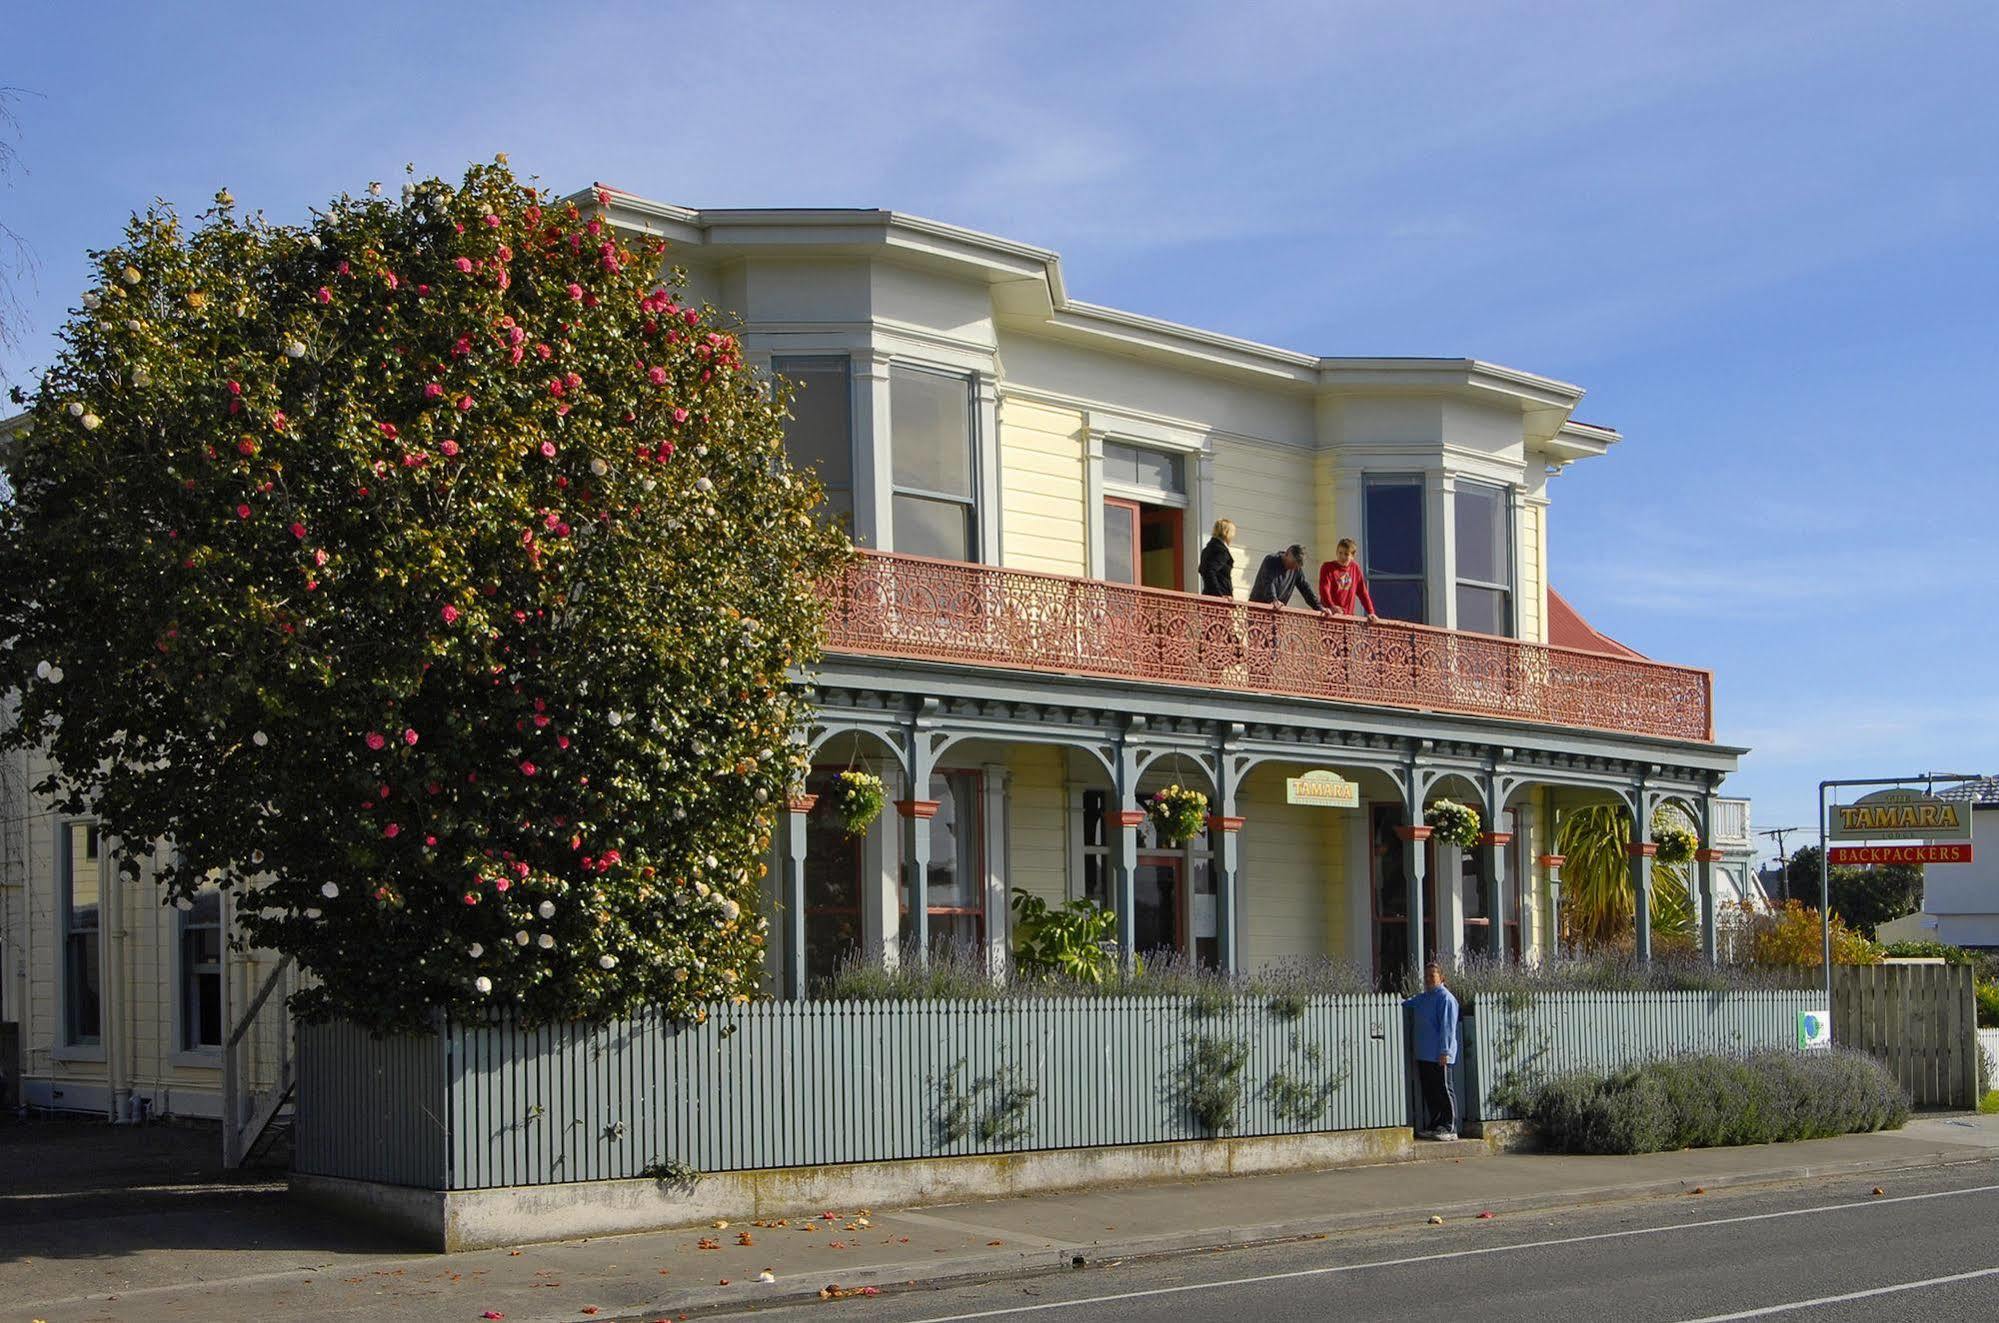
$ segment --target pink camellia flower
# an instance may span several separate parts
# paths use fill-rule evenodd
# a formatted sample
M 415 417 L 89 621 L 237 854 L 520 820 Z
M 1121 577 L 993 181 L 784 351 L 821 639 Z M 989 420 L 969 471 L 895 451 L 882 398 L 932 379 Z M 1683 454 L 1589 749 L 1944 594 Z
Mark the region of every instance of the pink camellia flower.
M 365 738 L 365 744 L 371 751 L 381 751 L 387 744 L 386 736 L 379 732 L 369 732 Z
M 570 746 L 570 739 L 565 735 L 560 735 L 556 738 L 559 749 L 565 750 Z
M 508 878 L 501 877 L 495 880 L 494 884 L 496 891 L 503 893 L 509 890 L 512 884 Z
M 583 384 L 582 378 L 577 373 L 572 372 L 565 374 L 564 380 L 567 386 L 571 389 L 580 389 Z
M 290 531 L 296 539 L 303 540 L 306 535 L 307 531 L 306 527 L 300 522 L 294 522 L 290 527 Z
M 403 743 L 407 746 L 415 746 L 419 741 L 419 734 L 412 728 L 406 728 L 402 733 L 402 737 Z
M 321 287 L 317 290 L 316 297 L 318 302 L 323 305 L 328 304 L 332 301 L 332 294 L 329 288 L 325 287 Z
M 237 449 L 244 456 L 254 456 L 257 450 L 256 441 L 246 436 L 243 440 L 239 441 Z
M 399 431 L 395 424 L 388 422 L 378 422 L 378 431 L 384 438 L 392 440 L 399 438 Z
M 476 906 L 480 899 L 478 893 L 471 891 L 467 891 L 462 898 L 463 903 L 467 906 Z
M 475 268 L 471 258 L 462 256 L 456 259 L 455 264 L 456 268 L 462 273 L 469 273 Z
M 602 205 L 609 205 L 612 199 L 610 190 L 601 186 L 596 189 L 596 195 L 598 202 Z M 593 226 L 597 223 L 592 221 Z
M 236 513 L 239 519 L 248 519 L 251 513 L 251 507 L 247 504 L 238 504 L 236 507 Z
M 424 396 L 428 399 L 442 398 L 444 390 L 440 383 L 430 382 L 424 388 Z
M 455 624 L 459 617 L 460 613 L 454 605 L 447 603 L 441 609 L 440 613 L 446 624 Z
M 271 423 L 274 430 L 281 432 L 286 431 L 287 421 L 287 415 L 282 411 L 275 411 Z
M 424 839 L 424 843 L 426 847 L 435 847 L 437 844 L 437 837 L 434 835 L 426 835 Z
M 227 389 L 232 396 L 240 396 L 242 393 L 242 387 L 240 382 L 231 379 L 227 384 Z
M 468 394 L 459 398 L 456 407 L 461 412 L 469 412 L 474 406 L 474 400 L 472 396 Z
M 384 272 L 384 279 L 389 289 L 393 291 L 399 287 L 399 279 L 394 272 Z
M 553 351 L 551 347 L 545 343 L 538 343 L 535 347 L 535 351 L 540 358 L 546 361 L 553 357 Z
M 675 407 L 672 412 L 672 416 L 676 424 L 685 423 L 689 416 L 688 410 L 683 407 Z
M 384 827 L 383 833 L 384 837 L 392 839 L 397 837 L 400 833 L 399 823 L 391 822 Z
M 570 525 L 565 522 L 558 524 L 555 531 L 559 537 L 566 538 L 570 536 L 572 530 Z
M 426 297 L 430 292 L 430 286 L 425 283 L 419 283 L 416 288 L 419 297 Z
M 554 458 L 558 452 L 554 442 L 545 439 L 540 445 L 540 453 L 547 458 Z
M 648 373 L 649 380 L 655 385 L 665 385 L 668 379 L 668 373 L 664 367 L 656 366 L 650 369 Z
M 484 224 L 490 227 L 497 228 L 502 224 L 501 219 L 498 215 L 489 213 L 484 218 Z
M 459 444 L 453 439 L 446 439 L 440 445 L 441 452 L 448 457 L 454 457 L 459 454 L 460 450 Z
M 548 388 L 551 395 L 558 398 L 562 397 L 566 389 L 563 382 L 558 378 L 550 380 Z
M 567 287 L 567 293 L 572 300 L 581 300 L 584 296 L 584 291 L 580 284 L 572 282 Z
M 685 324 L 692 326 L 698 323 L 699 315 L 697 311 L 689 308 L 682 313 L 682 318 Z
M 559 516 L 553 512 L 549 512 L 544 517 L 544 528 L 551 531 L 555 530 L 559 525 L 561 521 Z
M 348 261 L 343 260 L 338 263 L 337 270 L 339 275 L 346 276 L 351 276 L 351 266 Z
M 523 347 L 517 345 L 509 350 L 509 359 L 511 364 L 518 365 L 524 360 L 525 355 L 525 351 Z
M 454 343 L 451 352 L 454 357 L 468 356 L 471 350 L 471 341 L 469 336 L 462 336 Z
M 519 345 L 525 341 L 526 335 L 525 330 L 517 325 L 511 325 L 507 333 L 507 338 L 510 344 Z
M 519 766 L 522 774 L 528 777 L 532 777 L 536 774 L 538 769 L 533 762 L 524 760 Z
M 324 566 L 329 558 L 328 554 L 323 548 L 315 550 L 314 555 L 315 564 L 319 566 Z

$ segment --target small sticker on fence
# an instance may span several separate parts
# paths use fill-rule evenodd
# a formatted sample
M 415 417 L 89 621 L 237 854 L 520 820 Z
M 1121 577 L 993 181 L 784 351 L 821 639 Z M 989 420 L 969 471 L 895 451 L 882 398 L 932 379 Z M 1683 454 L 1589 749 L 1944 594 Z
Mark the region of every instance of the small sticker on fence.
M 1825 1049 L 1831 1046 L 1831 1025 L 1829 1012 L 1821 1010 L 1799 1012 L 1797 1018 L 1797 1040 L 1799 1050 Z

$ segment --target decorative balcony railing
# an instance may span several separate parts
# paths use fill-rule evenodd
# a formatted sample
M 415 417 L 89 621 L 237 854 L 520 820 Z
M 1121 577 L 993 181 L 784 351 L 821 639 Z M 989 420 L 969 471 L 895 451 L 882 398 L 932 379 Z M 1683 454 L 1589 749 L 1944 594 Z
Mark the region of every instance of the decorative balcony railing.
M 1481 635 L 1383 621 L 1372 625 L 1342 617 L 1085 579 L 884 553 L 867 553 L 828 586 L 828 650 L 832 653 L 922 660 L 1461 714 L 1705 742 L 1712 741 L 1712 675 L 1706 671 Z

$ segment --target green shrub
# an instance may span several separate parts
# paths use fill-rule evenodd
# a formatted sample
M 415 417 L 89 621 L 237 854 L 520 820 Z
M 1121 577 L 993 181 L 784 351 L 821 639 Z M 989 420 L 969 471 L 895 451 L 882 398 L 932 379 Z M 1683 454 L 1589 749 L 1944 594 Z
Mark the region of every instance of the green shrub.
M 1982 1028 L 1999 1028 L 1999 982 L 1985 982 L 1977 985 L 1975 990 L 1977 1025 Z
M 1528 1117 L 1544 1145 L 1559 1152 L 1633 1153 L 1788 1141 L 1899 1127 L 1909 1116 L 1909 1099 L 1886 1069 L 1870 1056 L 1842 1051 L 1805 1055 L 1775 1049 L 1741 1057 L 1709 1054 L 1653 1061 L 1605 1075 L 1582 1072 L 1561 1076 L 1531 1090 Z
M 1972 964 L 1973 954 L 1963 948 L 1930 939 L 1898 941 L 1886 944 L 1883 949 L 1885 955 L 1892 958 L 1915 959 L 1942 959 L 1951 965 Z

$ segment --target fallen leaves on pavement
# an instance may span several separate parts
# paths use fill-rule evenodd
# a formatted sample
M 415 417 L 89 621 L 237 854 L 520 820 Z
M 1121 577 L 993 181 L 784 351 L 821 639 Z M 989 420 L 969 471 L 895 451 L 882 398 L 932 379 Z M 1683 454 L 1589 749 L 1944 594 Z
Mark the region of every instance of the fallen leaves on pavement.
M 842 1287 L 836 1284 L 828 1284 L 819 1291 L 819 1298 L 823 1300 L 843 1299 L 861 1297 L 872 1297 L 879 1294 L 878 1288 L 871 1286 Z

